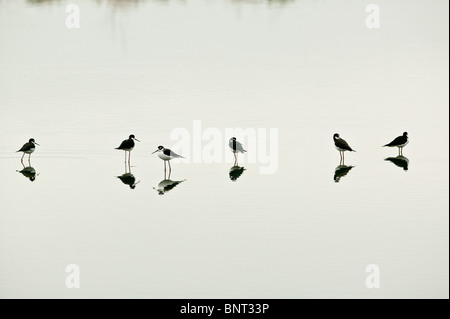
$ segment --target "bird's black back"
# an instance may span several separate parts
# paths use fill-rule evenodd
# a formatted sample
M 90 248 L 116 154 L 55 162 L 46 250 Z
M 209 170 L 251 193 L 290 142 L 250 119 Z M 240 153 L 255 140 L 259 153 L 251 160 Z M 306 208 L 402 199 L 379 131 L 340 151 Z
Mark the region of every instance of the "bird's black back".
M 340 138 L 336 139 L 335 140 L 335 146 L 341 149 L 343 149 L 349 151 L 354 151 L 349 145 L 346 141 Z
M 31 142 L 27 142 L 29 143 L 24 144 L 20 150 L 16 152 L 23 152 L 28 151 L 35 148 L 35 145 Z
M 390 143 L 385 145 L 386 146 L 396 146 L 405 144 L 407 141 L 407 136 L 403 135 L 404 136 L 400 136 L 396 138 L 391 142 Z
M 135 145 L 135 143 L 133 139 L 127 139 L 129 140 L 124 140 L 117 149 L 120 150 L 126 149 L 130 149 L 134 147 Z

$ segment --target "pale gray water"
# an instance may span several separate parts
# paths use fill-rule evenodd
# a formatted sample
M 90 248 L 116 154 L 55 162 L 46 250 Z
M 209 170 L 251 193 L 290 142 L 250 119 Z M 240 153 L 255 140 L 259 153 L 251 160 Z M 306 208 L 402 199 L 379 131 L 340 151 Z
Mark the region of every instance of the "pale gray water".
M 0 276 L 0 297 L 253 298 L 448 298 L 448 222 L 449 125 L 448 118 L 448 1 L 376 1 L 381 9 L 381 28 L 373 31 L 365 27 L 365 7 L 371 1 L 236 1 L 229 0 L 143 1 L 32 1 L 0 0 Z M 152 153 L 159 144 L 169 147 L 177 143 L 169 137 L 174 128 L 185 128 L 192 133 L 194 120 L 201 120 L 203 128 L 279 128 L 278 172 L 261 176 L 258 163 L 241 163 L 247 170 L 233 183 L 228 175 L 232 164 L 173 163 L 172 180 L 184 181 L 162 196 L 155 189 L 163 178 L 163 162 Z M 115 177 L 124 174 L 123 153 L 113 149 L 131 133 L 141 140 L 132 153 L 132 171 L 138 183 L 133 190 Z M 331 138 L 338 131 L 358 152 L 346 155 L 346 164 L 356 166 L 336 184 L 333 178 L 340 159 Z M 379 147 L 408 130 L 411 141 L 403 153 L 409 160 L 408 172 L 383 159 L 397 155 L 397 150 Z M 40 144 L 30 162 L 38 174 L 33 182 L 16 171 L 23 169 L 17 150 L 32 136 Z M 66 289 L 65 266 L 74 263 L 81 267 L 81 289 Z M 77 3 L 81 11 L 81 29 L 66 29 L 66 4 Z M 381 289 L 366 289 L 366 266 L 370 264 L 380 265 Z M 241 160 L 256 152 L 254 145 L 246 145 L 249 151 Z

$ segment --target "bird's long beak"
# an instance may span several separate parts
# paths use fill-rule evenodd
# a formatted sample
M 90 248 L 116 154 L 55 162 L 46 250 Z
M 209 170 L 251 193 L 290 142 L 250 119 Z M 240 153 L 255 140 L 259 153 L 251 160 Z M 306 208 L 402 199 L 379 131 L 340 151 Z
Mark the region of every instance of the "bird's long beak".
M 160 150 L 157 150 L 152 153 L 153 154 L 154 154 Z
M 135 137 L 134 140 L 140 142 L 140 140 L 136 139 Z
M 40 146 L 40 144 L 36 143 L 35 141 L 34 144 Z

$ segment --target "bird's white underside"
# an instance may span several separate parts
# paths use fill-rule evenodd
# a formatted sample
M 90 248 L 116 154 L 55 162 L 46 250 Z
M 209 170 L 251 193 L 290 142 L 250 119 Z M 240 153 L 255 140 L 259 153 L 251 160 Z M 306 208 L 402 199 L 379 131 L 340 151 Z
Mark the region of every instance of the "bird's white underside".
M 343 149 L 342 149 L 336 146 L 336 149 L 341 152 L 344 152 L 349 150 Z
M 158 155 L 158 157 L 165 161 L 167 161 L 173 159 L 173 157 L 165 155 L 164 153 L 160 152 Z
M 35 148 L 32 148 L 26 151 L 24 151 L 24 153 L 29 154 L 33 153 L 35 150 Z
M 405 146 L 409 143 L 409 140 L 407 140 L 407 142 L 403 144 L 399 145 L 398 145 L 395 147 L 401 148 Z

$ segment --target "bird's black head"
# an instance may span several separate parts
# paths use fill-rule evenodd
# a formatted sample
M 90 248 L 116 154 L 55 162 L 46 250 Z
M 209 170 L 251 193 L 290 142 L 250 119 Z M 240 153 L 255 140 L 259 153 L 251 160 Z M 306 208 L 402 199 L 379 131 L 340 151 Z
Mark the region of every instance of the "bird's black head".
M 404 137 L 408 137 L 408 133 L 406 132 L 404 132 L 403 135 Z
M 129 139 L 135 139 L 135 135 L 131 135 L 130 134 Z
M 236 139 L 237 138 L 233 137 L 230 139 L 230 143 L 232 141 L 236 141 Z
M 152 153 L 152 154 L 156 154 L 155 153 L 164 151 L 166 149 L 162 146 L 158 146 L 157 150 Z
M 333 136 L 333 140 L 335 140 L 339 138 L 340 137 L 338 133 L 335 133 Z
M 30 138 L 32 139 L 29 139 L 30 144 L 31 143 L 35 143 L 35 139 L 34 138 Z

